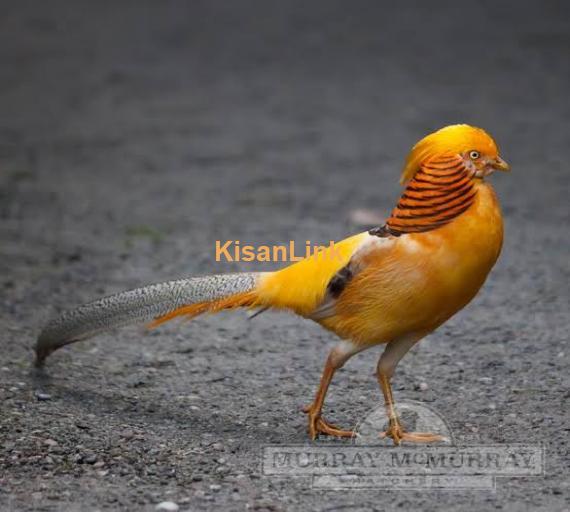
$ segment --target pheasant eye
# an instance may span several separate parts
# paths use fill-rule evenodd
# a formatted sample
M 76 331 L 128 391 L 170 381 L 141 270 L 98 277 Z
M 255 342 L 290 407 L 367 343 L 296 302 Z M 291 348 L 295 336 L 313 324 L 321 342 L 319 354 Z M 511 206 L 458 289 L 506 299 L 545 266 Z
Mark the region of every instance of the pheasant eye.
M 470 151 L 469 156 L 472 160 L 475 160 L 479 158 L 480 157 L 480 153 L 477 151 Z

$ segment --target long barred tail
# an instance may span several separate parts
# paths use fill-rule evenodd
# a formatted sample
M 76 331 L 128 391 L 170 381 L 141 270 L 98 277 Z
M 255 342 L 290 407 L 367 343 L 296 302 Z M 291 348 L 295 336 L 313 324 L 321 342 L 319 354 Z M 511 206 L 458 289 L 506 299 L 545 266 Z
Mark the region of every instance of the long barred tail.
M 193 317 L 203 313 L 238 307 L 250 307 L 259 305 L 255 288 L 261 273 L 234 273 L 190 278 L 151 285 L 99 299 L 66 312 L 49 322 L 40 334 L 35 346 L 36 358 L 35 366 L 41 367 L 48 356 L 60 347 L 85 339 L 114 328 L 153 320 L 151 327 L 162 323 L 178 316 Z

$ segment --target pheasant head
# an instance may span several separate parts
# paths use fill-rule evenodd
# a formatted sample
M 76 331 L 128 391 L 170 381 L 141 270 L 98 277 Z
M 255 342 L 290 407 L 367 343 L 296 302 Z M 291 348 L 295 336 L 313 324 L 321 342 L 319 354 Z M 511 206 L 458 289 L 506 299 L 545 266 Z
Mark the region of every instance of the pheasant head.
M 465 168 L 476 178 L 483 178 L 496 170 L 507 171 L 511 168 L 499 155 L 499 149 L 493 138 L 483 129 L 464 124 L 457 124 L 444 127 L 428 135 L 415 144 L 408 156 L 401 177 L 401 183 L 405 184 L 411 180 L 425 163 L 433 159 L 449 156 L 459 157 L 464 160 Z

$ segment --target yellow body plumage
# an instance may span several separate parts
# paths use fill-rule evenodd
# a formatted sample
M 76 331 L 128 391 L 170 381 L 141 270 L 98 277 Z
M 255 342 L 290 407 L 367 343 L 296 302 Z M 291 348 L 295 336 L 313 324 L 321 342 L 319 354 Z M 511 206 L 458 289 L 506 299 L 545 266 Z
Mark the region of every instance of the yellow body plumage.
M 362 264 L 366 267 L 353 279 L 340 296 L 335 306 L 335 314 L 317 321 L 343 338 L 351 339 L 358 344 L 370 345 L 388 342 L 410 332 L 431 332 L 468 303 L 481 287 L 499 255 L 503 237 L 502 217 L 494 191 L 488 184 L 481 182 L 475 184 L 477 191 L 475 202 L 469 210 L 442 228 L 425 233 L 414 233 L 391 240 L 377 239 L 365 232 L 339 242 L 336 246 L 343 256 L 342 260 L 329 257 L 309 258 L 262 278 L 257 289 L 260 303 L 292 310 L 298 314 L 309 317 L 325 297 L 327 285 L 339 269 L 343 267 L 358 248 L 363 246 Z

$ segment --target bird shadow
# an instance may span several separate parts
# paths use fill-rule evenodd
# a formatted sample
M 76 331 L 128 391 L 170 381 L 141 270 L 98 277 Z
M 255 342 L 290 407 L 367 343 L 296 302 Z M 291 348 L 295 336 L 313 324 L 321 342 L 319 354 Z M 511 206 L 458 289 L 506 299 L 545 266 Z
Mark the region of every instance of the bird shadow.
M 98 418 L 109 417 L 124 424 L 136 422 L 140 426 L 175 424 L 179 426 L 181 433 L 191 429 L 196 432 L 222 437 L 241 432 L 246 428 L 248 435 L 256 439 L 262 439 L 266 442 L 280 440 L 275 438 L 275 430 L 270 436 L 267 428 L 257 425 L 255 421 L 246 425 L 240 420 L 217 410 L 210 412 L 204 407 L 197 411 L 184 406 L 174 400 L 167 400 L 150 397 L 139 398 L 135 395 L 128 396 L 120 393 L 91 389 L 82 389 L 58 382 L 43 368 L 32 368 L 29 373 L 35 395 L 44 394 L 49 395 L 51 400 L 56 397 L 59 404 L 66 404 L 62 409 L 61 405 L 54 414 L 60 416 L 66 416 L 77 419 L 83 415 L 91 414 Z M 286 440 L 291 441 L 289 433 Z M 257 417 L 262 417 L 262 410 Z M 203 385 L 203 382 L 198 382 L 197 385 Z M 43 412 L 50 414 L 49 410 Z

